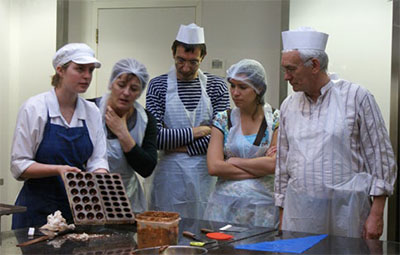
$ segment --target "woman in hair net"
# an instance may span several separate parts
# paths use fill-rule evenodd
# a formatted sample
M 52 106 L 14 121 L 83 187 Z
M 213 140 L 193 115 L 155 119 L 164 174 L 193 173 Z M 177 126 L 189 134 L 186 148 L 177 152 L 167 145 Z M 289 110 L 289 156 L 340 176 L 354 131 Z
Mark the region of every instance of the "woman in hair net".
M 227 79 L 230 84 L 230 94 L 235 105 L 234 109 L 218 113 L 214 119 L 207 155 L 208 174 L 219 177 L 214 191 L 210 197 L 204 217 L 210 220 L 242 224 L 252 226 L 277 227 L 279 216 L 278 209 L 274 206 L 273 191 L 275 164 L 275 157 L 278 127 L 279 123 L 279 111 L 272 108 L 269 104 L 264 102 L 264 95 L 267 89 L 266 74 L 264 68 L 259 62 L 249 59 L 243 59 L 229 68 L 227 72 Z
M 150 176 L 157 163 L 157 152 L 156 141 L 157 131 L 155 118 L 140 105 L 137 100 L 144 90 L 149 79 L 149 75 L 145 66 L 137 60 L 130 58 L 120 60 L 114 65 L 109 82 L 108 87 L 110 91 L 103 96 L 93 100 L 99 108 L 103 117 L 103 125 L 107 140 L 107 149 L 108 161 L 111 173 L 120 173 L 133 210 L 135 212 L 142 212 L 147 210 L 147 203 L 141 183 L 139 175 L 145 178 Z
M 64 185 L 61 176 L 67 172 L 107 172 L 108 167 L 106 155 L 105 138 L 104 132 L 98 124 L 101 120 L 101 116 L 97 107 L 80 97 L 79 93 L 85 93 L 90 84 L 93 71 L 101 66 L 100 62 L 95 58 L 93 50 L 84 43 L 72 43 L 64 46 L 57 51 L 53 59 L 55 74 L 52 79 L 53 89 L 30 98 L 23 104 L 19 111 L 12 145 L 11 160 L 11 171 L 14 177 L 18 180 L 24 181 L 24 185 L 17 198 L 16 205 L 26 206 L 28 211 L 12 215 L 12 229 L 44 225 L 48 215 L 60 210 L 64 218 L 68 221 L 72 220 L 72 216 Z

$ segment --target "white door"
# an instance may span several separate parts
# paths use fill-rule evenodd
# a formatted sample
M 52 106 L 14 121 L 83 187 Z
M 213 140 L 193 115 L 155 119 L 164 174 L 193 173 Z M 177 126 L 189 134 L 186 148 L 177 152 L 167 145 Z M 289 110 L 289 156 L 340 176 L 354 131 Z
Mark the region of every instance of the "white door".
M 180 7 L 116 8 L 98 9 L 98 34 L 97 55 L 102 64 L 102 68 L 97 70 L 96 95 L 101 96 L 106 92 L 112 67 L 115 63 L 122 58 L 135 58 L 146 66 L 151 78 L 167 72 L 173 63 L 171 48 L 172 43 L 175 39 L 180 24 L 187 24 L 195 22 L 196 18 L 196 7 L 191 6 L 187 7 Z M 145 104 L 145 90 L 138 101 L 144 106 Z

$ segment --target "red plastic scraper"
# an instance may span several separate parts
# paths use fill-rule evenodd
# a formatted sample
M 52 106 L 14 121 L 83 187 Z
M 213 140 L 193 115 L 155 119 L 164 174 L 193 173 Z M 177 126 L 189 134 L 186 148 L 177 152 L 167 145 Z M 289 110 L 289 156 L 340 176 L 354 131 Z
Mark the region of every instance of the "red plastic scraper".
M 233 238 L 233 236 L 228 234 L 218 232 L 215 232 L 211 233 L 207 233 L 206 236 L 211 239 L 220 240 L 229 240 Z

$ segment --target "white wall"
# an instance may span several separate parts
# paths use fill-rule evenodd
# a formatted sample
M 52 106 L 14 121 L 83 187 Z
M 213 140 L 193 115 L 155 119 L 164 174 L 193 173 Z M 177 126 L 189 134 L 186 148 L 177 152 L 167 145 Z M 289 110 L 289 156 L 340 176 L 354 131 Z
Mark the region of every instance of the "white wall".
M 0 61 L 0 88 L 3 93 L 0 94 L 0 109 L 2 109 L 0 112 L 0 119 L 2 120 L 0 123 L 0 144 L 7 144 L 9 134 L 8 131 L 8 121 L 9 116 L 8 111 L 8 102 L 9 102 L 7 94 L 8 94 L 9 74 L 9 41 L 5 39 L 0 41 L 0 56 L 2 56 L 2 61 Z M 0 203 L 4 203 L 7 199 L 7 192 L 6 188 L 8 175 L 6 173 L 9 168 L 7 164 L 10 161 L 6 159 L 7 155 L 9 155 L 9 148 L 5 146 L 0 146 L 0 179 L 3 179 L 5 183 L 3 186 L 0 186 Z M 9 18 L 10 0 L 0 0 L 0 34 L 5 35 L 9 35 Z M 0 217 L 4 219 L 2 219 L 2 229 L 6 229 L 4 225 L 6 225 L 6 217 Z M 2 38 L 7 38 L 7 36 L 3 36 Z
M 94 50 L 96 51 L 95 38 L 95 30 L 96 26 L 92 25 L 93 18 L 92 13 L 93 15 L 93 4 L 96 0 L 92 1 L 82 0 L 69 0 L 68 27 L 68 42 L 71 43 L 80 42 L 84 42 Z M 101 95 L 96 95 L 96 89 L 95 82 L 97 78 L 97 73 L 99 70 L 98 68 L 94 73 L 91 84 L 88 89 L 84 95 L 87 98 L 93 98 Z
M 342 78 L 360 84 L 367 88 L 374 96 L 381 110 L 387 128 L 389 131 L 390 109 L 391 64 L 392 14 L 392 1 L 362 0 L 291 0 L 290 9 L 290 29 L 294 29 L 300 26 L 310 26 L 319 31 L 328 33 L 329 37 L 326 51 L 330 59 L 328 70 L 336 73 Z M 387 216 L 385 216 L 385 227 L 382 239 L 386 240 L 387 222 Z
M 205 70 L 215 73 L 211 68 L 211 62 L 213 58 L 222 59 L 226 65 L 223 73 L 216 73 L 225 76 L 225 70 L 235 63 L 244 58 L 250 58 L 255 59 L 262 63 L 267 72 L 268 87 L 266 101 L 270 103 L 273 107 L 279 107 L 280 44 L 281 20 L 281 5 L 280 1 L 260 0 L 246 0 L 242 1 L 222 0 L 204 0 L 202 8 L 202 26 L 204 26 L 208 53 L 203 64 Z
M 9 38 L 10 34 L 10 24 L 11 0 L 0 0 L 0 33 L 4 39 L 0 40 L 0 56 L 2 56 L 2 60 L 0 63 L 0 85 L 2 93 L 0 93 L 0 117 L 2 121 L 0 123 L 0 144 L 3 144 L 0 147 L 0 178 L 4 178 L 4 185 L 0 187 L 0 202 L 14 204 L 10 197 L 14 191 L 13 186 L 19 187 L 11 177 L 9 172 L 10 138 L 11 135 L 10 130 L 10 116 L 11 116 L 9 103 L 13 100 L 9 100 L 10 74 L 10 42 Z M 1 230 L 9 229 L 9 222 L 11 217 L 3 216 L 1 220 Z M 15 184 L 11 185 L 11 183 Z
M 329 37 L 326 51 L 330 59 L 328 71 L 337 73 L 340 77 L 362 85 L 372 92 L 376 99 L 382 112 L 387 128 L 389 128 L 390 94 L 391 61 L 392 1 L 362 0 L 292 0 L 290 7 L 290 30 L 302 26 L 309 26 L 313 27 L 317 30 L 328 33 Z
M 0 186 L 0 203 L 13 204 L 22 184 L 13 179 L 9 169 L 11 142 L 13 134 L 18 110 L 21 104 L 29 97 L 39 93 L 51 89 L 50 78 L 54 71 L 51 64 L 52 57 L 55 53 L 56 41 L 56 1 L 52 0 L 0 0 L 0 33 L 4 39 L 0 40 L 0 54 L 2 57 L 0 64 L 0 82 L 1 86 L 0 101 L 1 110 L 0 139 L 0 178 L 4 178 L 5 182 L 4 186 Z M 3 216 L 1 230 L 6 230 L 10 229 L 11 216 Z
M 5 39 L 0 40 L 0 56 L 2 56 L 2 60 L 0 63 L 0 87 L 2 92 L 0 95 L 0 109 L 2 109 L 0 112 L 0 120 L 6 120 L 9 118 L 8 111 L 9 108 L 8 103 L 9 102 L 7 94 L 8 94 L 9 74 L 9 40 Z M 5 35 L 9 35 L 9 18 L 10 0 L 0 0 L 0 34 Z M 7 121 L 0 121 L 0 141 L 7 141 L 8 137 L 7 130 L 8 130 Z M 0 201 L 4 200 L 4 196 L 6 192 L 4 186 L 0 186 Z M 0 146 L 0 155 L 5 155 L 9 152 L 5 146 Z M 4 178 L 4 175 L 0 172 L 0 178 Z M 2 38 L 9 38 L 6 36 L 2 36 Z M 0 167 L 0 171 L 5 168 Z

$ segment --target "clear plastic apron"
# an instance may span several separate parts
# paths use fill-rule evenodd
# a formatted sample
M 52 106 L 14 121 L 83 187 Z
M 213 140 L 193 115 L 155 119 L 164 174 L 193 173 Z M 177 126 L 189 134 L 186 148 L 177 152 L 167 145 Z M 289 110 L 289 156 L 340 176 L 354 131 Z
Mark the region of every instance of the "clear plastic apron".
M 277 227 L 279 216 L 277 207 L 275 207 L 273 196 L 273 191 L 274 175 L 270 175 L 259 178 L 235 181 L 219 178 L 215 189 L 210 198 L 205 215 L 209 220 L 228 222 L 252 226 Z M 241 126 L 240 113 L 238 108 L 233 109 L 231 113 L 231 118 L 232 126 L 230 130 L 224 150 L 224 154 L 228 157 L 253 158 L 264 156 L 271 142 L 273 132 L 272 128 L 273 122 L 273 115 L 271 106 L 265 103 L 264 108 L 264 113 L 267 124 L 268 136 L 268 144 L 257 146 L 250 143 L 243 135 Z
M 287 170 L 290 176 L 285 198 L 282 230 L 285 230 L 353 237 L 360 237 L 364 223 L 370 211 L 370 203 L 369 192 L 372 182 L 372 177 L 366 173 L 356 173 L 351 167 L 350 131 L 346 118 L 343 99 L 333 87 L 325 93 L 332 93 L 329 99 L 322 102 L 330 105 L 322 112 L 312 111 L 303 115 L 301 110 L 294 104 L 288 111 L 292 118 L 287 119 L 286 128 L 297 127 L 288 133 L 289 151 L 287 158 Z M 319 118 L 315 117 L 319 113 Z M 320 138 L 316 143 L 316 138 Z
M 142 186 L 139 180 L 139 178 L 134 169 L 132 169 L 125 157 L 124 153 L 121 147 L 119 140 L 117 139 L 107 139 L 107 153 L 110 170 L 113 173 L 118 173 L 121 175 L 126 191 L 128 197 L 129 197 L 132 208 L 134 212 L 142 212 L 147 210 L 147 203 Z M 148 120 L 147 115 L 143 107 L 138 102 L 134 102 L 133 106 L 137 112 L 137 115 L 135 127 L 129 131 L 138 146 L 141 146 L 143 141 Z M 103 123 L 105 134 L 107 134 L 107 131 L 104 118 L 108 100 L 111 93 L 108 93 L 102 97 L 99 106 L 103 119 Z
M 209 195 L 215 184 L 215 178 L 211 177 L 208 173 L 206 161 L 206 155 L 201 155 L 191 156 L 186 153 L 181 153 L 161 152 L 158 163 L 154 172 L 150 208 L 154 210 L 169 211 L 177 212 L 183 217 L 202 219 L 205 208 Z M 207 77 L 199 70 L 198 73 L 201 86 L 201 97 L 195 110 L 191 111 L 186 110 L 184 105 L 179 98 L 177 85 L 176 70 L 173 66 L 168 74 L 167 86 L 166 103 L 164 119 L 164 123 L 167 128 L 176 129 L 200 126 L 200 124 L 206 122 L 210 123 L 212 119 L 212 109 L 211 102 L 206 92 Z

